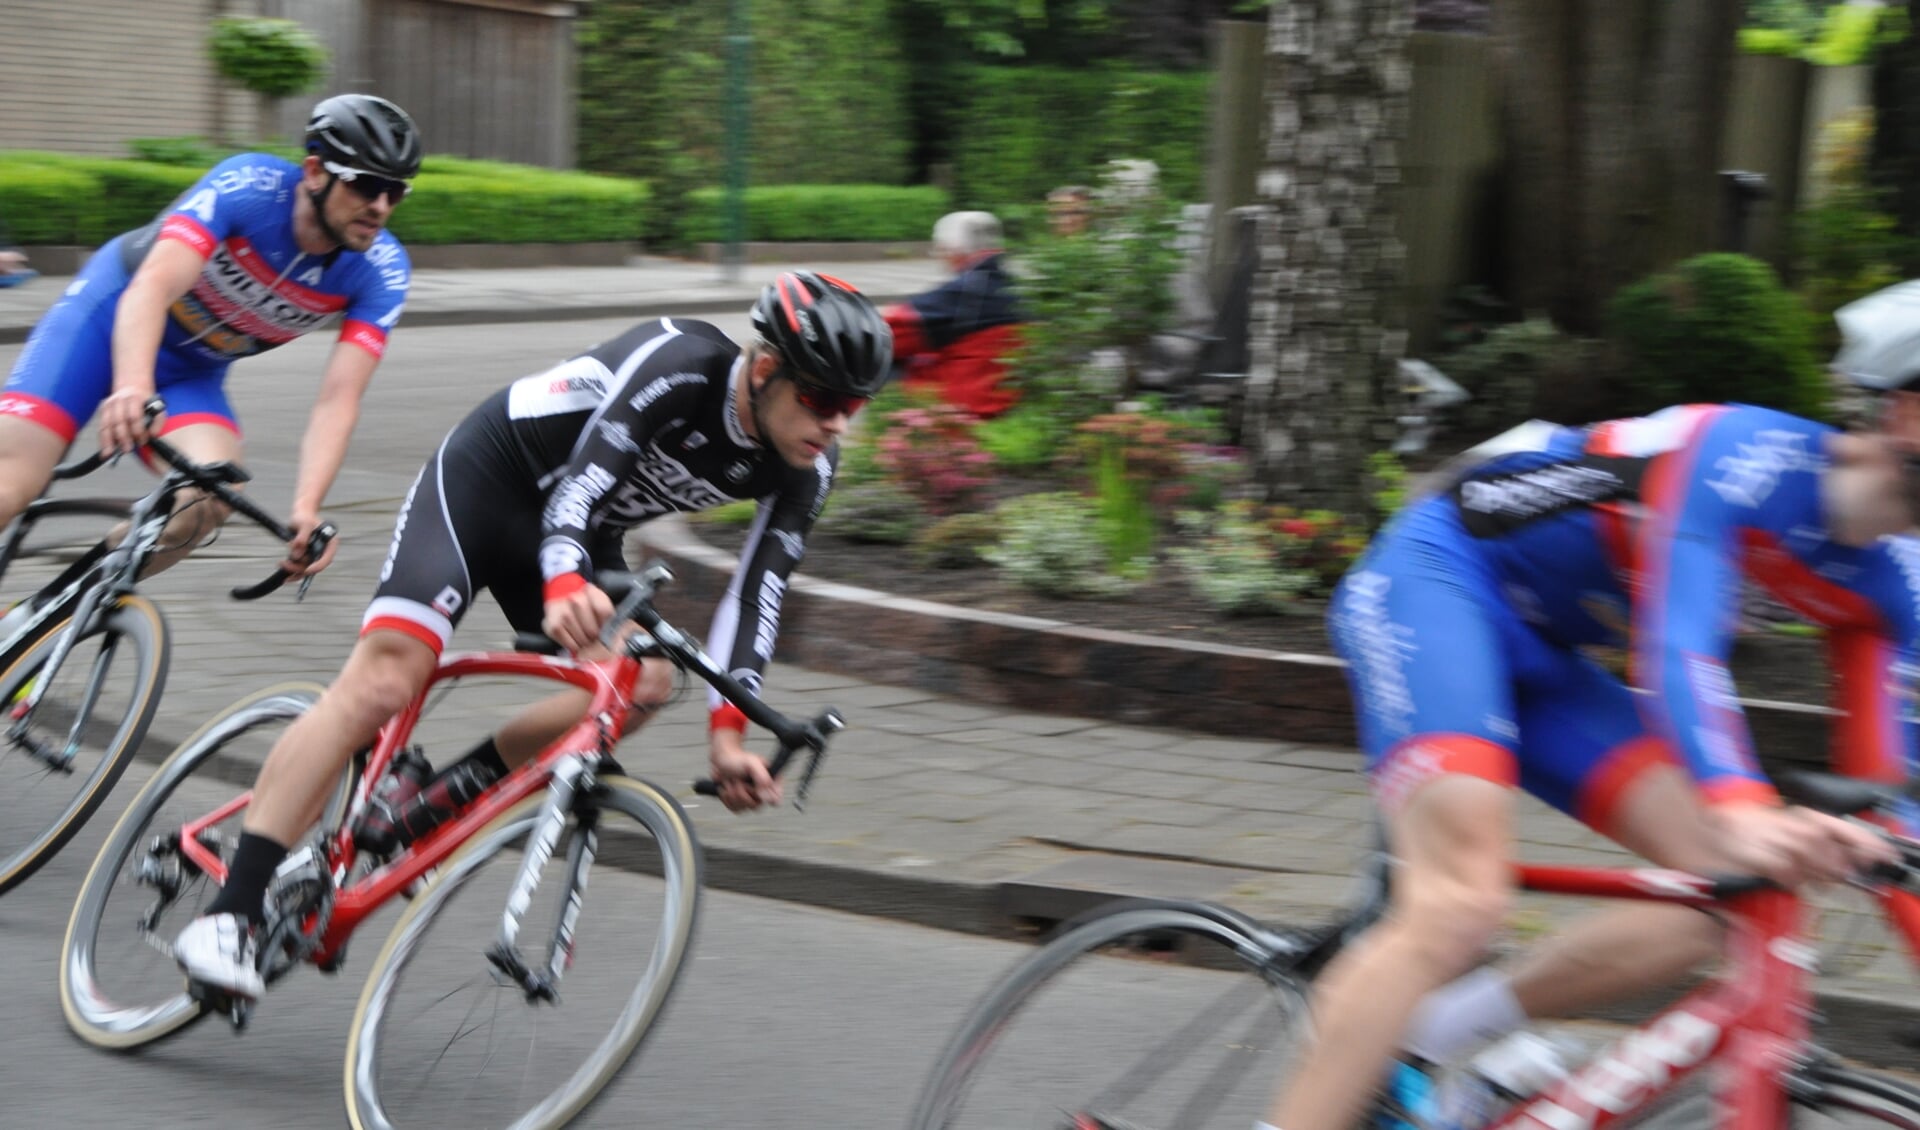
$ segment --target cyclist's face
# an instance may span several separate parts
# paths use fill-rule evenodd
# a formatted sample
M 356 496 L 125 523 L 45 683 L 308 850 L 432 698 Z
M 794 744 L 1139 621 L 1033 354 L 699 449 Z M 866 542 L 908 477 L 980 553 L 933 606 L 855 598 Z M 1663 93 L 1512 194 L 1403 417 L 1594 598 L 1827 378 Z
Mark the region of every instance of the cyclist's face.
M 318 157 L 309 155 L 306 163 L 307 183 L 313 190 L 325 193 L 323 208 L 328 226 L 342 237 L 345 248 L 356 253 L 369 250 L 387 223 L 400 192 L 378 191 L 372 196 L 361 188 L 386 189 L 384 183 L 365 186 L 336 178 L 323 167 Z M 331 191 L 326 186 L 330 179 L 334 181 Z
M 799 468 L 811 467 L 822 453 L 847 431 L 852 416 L 844 404 L 829 407 L 841 409 L 826 416 L 806 404 L 791 372 L 782 372 L 777 358 L 761 353 L 755 364 L 753 374 L 760 391 L 759 417 L 767 434 L 760 438 L 790 465 Z

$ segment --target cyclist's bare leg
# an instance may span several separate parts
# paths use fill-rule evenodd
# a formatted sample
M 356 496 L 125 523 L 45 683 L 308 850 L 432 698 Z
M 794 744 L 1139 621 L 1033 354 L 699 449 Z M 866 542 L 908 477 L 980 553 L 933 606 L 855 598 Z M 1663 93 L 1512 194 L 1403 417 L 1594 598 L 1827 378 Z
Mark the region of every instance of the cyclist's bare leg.
M 1531 949 L 1509 974 L 1502 975 L 1513 1006 L 1489 1010 L 1474 1005 L 1500 989 L 1472 980 L 1457 981 L 1430 995 L 1417 1011 L 1403 1046 L 1430 1059 L 1455 1062 L 1524 1021 L 1565 1017 L 1673 984 L 1718 954 L 1725 932 L 1718 919 L 1695 909 L 1652 903 L 1624 903 L 1587 917 Z M 1713 838 L 1691 782 L 1676 765 L 1659 765 L 1642 772 L 1622 797 L 1603 830 L 1633 852 L 1662 866 L 1697 873 L 1723 872 L 1730 866 Z
M 360 638 L 339 676 L 310 710 L 287 728 L 262 766 L 244 822 L 245 830 L 285 845 L 294 844 L 322 815 L 330 792 L 355 751 L 371 744 L 381 726 L 407 706 L 427 683 L 438 661 L 435 652 L 426 643 L 402 631 L 374 630 Z
M 1513 804 L 1509 787 L 1472 776 L 1450 774 L 1420 785 L 1387 823 L 1401 866 L 1395 875 L 1388 916 L 1330 964 L 1316 984 L 1315 1041 L 1274 1103 L 1268 1122 L 1288 1130 L 1344 1130 L 1358 1117 L 1385 1069 L 1415 1005 L 1425 994 L 1473 966 L 1503 920 L 1511 891 L 1510 834 Z
M 44 492 L 51 479 L 51 474 L 68 445 L 58 434 L 41 425 L 16 416 L 0 415 L 0 529 L 7 525 Z
M 230 509 L 192 489 L 175 496 L 175 515 L 164 531 L 160 549 L 147 564 L 143 576 L 151 576 L 175 565 L 211 536 L 230 517 Z M 241 437 L 229 428 L 211 423 L 189 424 L 166 434 L 166 441 L 195 463 L 239 462 L 243 452 Z M 117 525 L 108 537 L 109 542 L 116 543 L 126 534 L 128 527 L 124 522 Z
M 1714 917 L 1690 908 L 1648 903 L 1623 905 L 1586 918 L 1535 949 L 1514 972 L 1512 986 L 1527 1016 L 1537 1019 L 1557 1017 L 1672 984 L 1719 953 L 1725 930 Z M 1630 851 L 1663 867 L 1698 873 L 1725 872 L 1731 864 L 1717 846 L 1693 785 L 1679 766 L 1661 765 L 1643 773 L 1626 795 L 1608 833 Z
M 514 768 L 536 755 L 581 720 L 590 702 L 590 696 L 584 691 L 569 690 L 558 693 L 533 704 L 502 726 L 494 735 L 494 742 L 502 760 L 509 768 Z M 665 659 L 644 659 L 642 663 L 643 673 L 635 688 L 634 703 L 641 709 L 629 716 L 626 727 L 629 734 L 650 720 L 653 710 L 667 701 L 675 688 L 675 667 Z M 581 654 L 582 660 L 606 659 L 609 653 L 597 646 Z

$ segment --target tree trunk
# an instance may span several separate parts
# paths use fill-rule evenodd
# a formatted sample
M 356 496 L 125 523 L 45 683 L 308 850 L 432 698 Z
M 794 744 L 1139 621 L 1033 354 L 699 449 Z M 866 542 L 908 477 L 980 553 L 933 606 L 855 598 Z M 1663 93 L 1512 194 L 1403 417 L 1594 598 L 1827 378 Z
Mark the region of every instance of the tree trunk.
M 1510 208 L 1506 244 L 1513 302 L 1529 311 L 1545 310 L 1560 327 L 1589 335 L 1601 331 L 1607 301 L 1619 287 L 1716 244 L 1722 201 L 1718 160 L 1743 0 L 1509 0 L 1493 7 L 1504 77 Z
M 1405 46 L 1413 24 L 1413 0 L 1274 0 L 1269 21 L 1267 102 L 1272 124 L 1258 195 L 1266 210 L 1260 224 L 1261 265 L 1254 286 L 1245 435 L 1255 451 L 1269 498 L 1305 508 L 1322 508 L 1356 516 L 1368 514 L 1367 454 L 1391 443 L 1390 392 L 1405 339 L 1401 294 L 1405 254 L 1395 232 L 1398 149 L 1406 134 L 1410 66 Z

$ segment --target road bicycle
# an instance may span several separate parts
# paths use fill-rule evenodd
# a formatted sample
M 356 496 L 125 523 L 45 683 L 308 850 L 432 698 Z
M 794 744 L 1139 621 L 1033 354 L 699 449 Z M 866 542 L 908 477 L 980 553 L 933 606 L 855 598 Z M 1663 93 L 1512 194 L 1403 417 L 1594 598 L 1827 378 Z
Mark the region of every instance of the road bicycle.
M 126 519 L 127 532 L 116 547 L 99 540 L 73 558 L 59 574 L 0 621 L 0 831 L 0 895 L 26 880 L 61 850 L 96 812 L 134 756 L 153 718 L 169 672 L 169 627 L 159 608 L 136 590 L 148 562 L 166 549 L 164 532 L 182 492 L 202 492 L 188 507 L 215 499 L 265 529 L 284 546 L 297 534 L 235 489 L 251 477 L 232 463 L 195 464 L 158 436 L 145 449 L 171 469 L 147 495 L 131 502 L 102 499 L 40 499 L 28 505 L 0 544 L 0 576 L 34 549 L 32 534 L 45 521 L 76 516 Z M 236 600 L 256 600 L 280 588 L 293 574 L 278 569 L 263 582 L 230 590 Z M 77 480 L 110 460 L 96 454 L 55 469 L 55 480 Z M 314 532 L 306 547 L 310 559 L 319 556 L 336 533 L 328 523 Z M 149 405 L 150 425 L 162 408 Z
M 271 985 L 301 963 L 337 972 L 356 929 L 398 897 L 410 899 L 375 959 L 351 1022 L 344 1077 L 347 1118 L 357 1130 L 411 1126 L 558 1127 L 575 1117 L 611 1082 L 657 1021 L 687 953 L 698 913 L 703 861 L 693 830 L 674 796 L 621 770 L 611 754 L 637 709 L 631 702 L 646 657 L 663 657 L 711 684 L 780 742 L 769 768 L 778 775 L 798 751 L 808 754 L 796 802 L 803 800 L 841 716 L 832 709 L 800 722 L 764 704 L 654 610 L 650 597 L 672 574 L 656 563 L 640 574 L 602 574 L 596 581 L 619 603 L 602 639 L 614 654 L 597 663 L 567 659 L 543 636 L 516 638 L 517 652 L 445 654 L 428 685 L 354 761 L 317 832 L 292 852 L 271 882 L 257 960 Z M 224 881 L 246 806 L 255 765 L 235 751 L 263 745 L 311 706 L 321 688 L 296 685 L 262 690 L 211 721 L 161 764 L 104 844 L 75 904 L 60 960 L 60 995 L 70 1028 L 102 1049 L 131 1049 L 171 1035 L 217 1011 L 240 1029 L 250 1016 L 248 1002 L 182 986 L 169 941 Z M 555 681 L 590 692 L 592 705 L 569 733 L 474 798 L 461 813 L 388 858 L 367 856 L 354 842 L 375 790 L 412 734 L 433 685 L 486 674 Z M 519 944 L 523 923 L 551 922 L 543 951 L 529 954 Z M 606 894 L 587 912 L 588 873 Z M 640 629 L 615 639 L 629 621 Z
M 1260 1114 L 1306 1023 L 1312 981 L 1326 963 L 1384 911 L 1391 867 L 1386 852 L 1371 855 L 1351 907 L 1333 923 L 1310 929 L 1274 928 L 1225 907 L 1201 901 L 1124 901 L 1091 911 L 1015 966 L 973 1009 L 945 1047 L 919 1094 L 909 1125 L 914 1130 L 940 1130 L 967 1125 L 1067 1130 L 1186 1130 L 1246 1126 Z M 1666 1111 L 1700 1096 L 1695 1077 L 1706 1077 L 1711 1113 L 1691 1105 L 1675 1124 L 1757 1130 L 1816 1124 L 1832 1112 L 1852 1112 L 1892 1126 L 1920 1130 L 1920 1089 L 1898 1078 L 1852 1067 L 1812 1042 L 1814 984 L 1820 956 L 1804 935 L 1804 905 L 1795 894 L 1750 876 L 1716 878 L 1654 868 L 1522 866 L 1517 869 L 1521 889 L 1552 894 L 1664 902 L 1716 911 L 1729 924 L 1725 969 L 1650 1021 L 1612 1040 L 1555 1086 L 1515 1103 L 1488 1126 L 1587 1130 Z M 1798 802 L 1834 814 L 1892 813 L 1902 799 L 1896 788 L 1823 774 L 1783 774 L 1781 791 Z M 1883 832 L 1899 848 L 1900 862 L 1867 884 L 1891 926 L 1920 954 L 1920 842 Z M 1185 1024 L 1127 1024 L 1131 1012 L 1173 1001 L 1199 1008 Z M 1047 1017 L 1061 1022 L 1047 1032 L 1018 1022 Z M 1135 1039 L 1148 1027 L 1145 1053 Z

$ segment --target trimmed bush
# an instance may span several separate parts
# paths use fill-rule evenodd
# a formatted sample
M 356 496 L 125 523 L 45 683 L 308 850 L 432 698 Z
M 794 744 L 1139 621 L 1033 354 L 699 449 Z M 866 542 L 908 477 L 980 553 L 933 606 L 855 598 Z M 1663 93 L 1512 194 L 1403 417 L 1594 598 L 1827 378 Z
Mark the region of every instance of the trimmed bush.
M 1092 183 L 1108 160 L 1145 157 L 1159 165 L 1161 189 L 1170 200 L 1199 199 L 1204 179 L 1204 156 L 1211 77 L 1207 72 L 1159 72 L 1121 66 L 1074 69 L 1043 67 L 979 66 L 967 72 L 968 103 L 954 138 L 955 196 L 964 206 L 998 210 L 1040 200 L 1053 188 L 1070 183 Z
M 428 159 L 410 197 L 393 215 L 392 227 L 397 237 L 412 244 L 532 242 L 576 242 L 638 239 L 645 220 L 647 185 L 639 181 L 507 164 L 442 157 Z M 192 164 L 170 164 L 23 151 L 0 151 L 0 213 L 16 242 L 98 246 L 118 234 L 146 224 L 229 152 L 193 150 L 186 139 L 154 139 L 140 144 L 144 151 L 196 157 Z
M 1671 271 L 1623 288 L 1608 305 L 1609 336 L 1626 349 L 1625 390 L 1630 411 L 1647 411 L 1675 403 L 1739 401 L 1822 419 L 1828 410 L 1829 386 L 1811 353 L 1811 318 L 1797 298 L 1783 288 L 1767 264 L 1746 256 L 1716 252 L 1687 260 Z
M 947 195 L 935 187 L 898 187 L 879 185 L 781 185 L 747 188 L 744 194 L 746 230 L 744 238 L 750 241 L 928 240 L 934 221 L 951 209 Z M 680 238 L 689 243 L 724 241 L 727 237 L 725 190 L 711 187 L 689 193 L 680 229 Z

